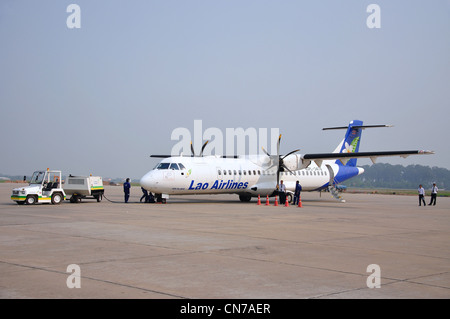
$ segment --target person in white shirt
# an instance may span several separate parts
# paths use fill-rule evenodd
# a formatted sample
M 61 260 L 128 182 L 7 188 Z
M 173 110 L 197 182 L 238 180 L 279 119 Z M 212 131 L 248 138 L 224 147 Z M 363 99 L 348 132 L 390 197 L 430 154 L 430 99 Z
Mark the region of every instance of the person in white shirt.
M 433 182 L 433 185 L 431 191 L 431 200 L 429 204 L 427 205 L 431 205 L 433 202 L 433 205 L 436 205 L 436 200 L 438 189 L 435 182 L 434 184 Z
M 419 199 L 419 206 L 421 206 L 422 201 L 424 205 L 425 206 L 426 206 L 425 199 L 424 200 L 425 192 L 425 191 L 421 184 L 420 184 L 418 189 Z

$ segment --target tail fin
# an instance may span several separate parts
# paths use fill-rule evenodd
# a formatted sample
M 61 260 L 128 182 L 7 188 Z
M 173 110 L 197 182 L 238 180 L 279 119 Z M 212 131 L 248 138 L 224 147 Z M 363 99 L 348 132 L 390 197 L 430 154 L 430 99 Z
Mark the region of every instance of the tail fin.
M 359 151 L 359 147 L 361 140 L 361 134 L 363 129 L 368 128 L 387 127 L 391 127 L 391 125 L 363 125 L 363 121 L 358 120 L 354 120 L 346 127 L 338 127 L 324 128 L 323 130 L 343 129 L 347 130 L 344 138 L 341 142 L 333 152 L 334 153 L 353 153 Z M 336 164 L 355 167 L 357 160 L 356 158 L 350 158 L 347 162 L 343 162 L 340 160 L 336 160 Z
M 361 139 L 361 134 L 364 127 L 362 121 L 357 120 L 353 120 L 347 127 L 339 127 L 325 128 L 322 130 L 341 129 L 347 129 L 344 139 L 341 142 L 333 152 L 334 153 L 351 153 L 358 152 Z M 344 163 L 340 160 L 336 160 L 336 164 L 340 165 L 344 165 L 354 167 L 356 166 L 357 158 L 352 158 Z

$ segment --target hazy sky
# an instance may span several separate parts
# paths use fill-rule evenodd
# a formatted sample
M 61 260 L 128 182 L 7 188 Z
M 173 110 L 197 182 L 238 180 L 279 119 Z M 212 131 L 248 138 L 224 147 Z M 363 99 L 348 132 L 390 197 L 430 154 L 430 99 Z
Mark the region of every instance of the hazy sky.
M 361 1 L 190 0 L 128 1 L 30 1 L 2 0 L 0 4 L 0 106 L 1 110 L 0 141 L 0 173 L 27 175 L 38 169 L 62 169 L 64 173 L 139 178 L 157 163 L 149 154 L 168 154 L 177 142 L 171 140 L 171 132 L 178 127 L 194 130 L 194 120 L 202 120 L 204 131 L 208 128 L 279 128 L 283 135 L 281 154 L 300 147 L 302 153 L 331 152 L 343 138 L 344 131 L 322 131 L 322 127 L 347 125 L 353 119 L 363 120 L 365 124 L 393 124 L 393 128 L 364 130 L 360 151 L 427 149 L 436 151 L 436 155 L 378 160 L 394 164 L 417 164 L 450 168 L 449 128 L 450 112 L 450 1 Z M 381 29 L 369 29 L 366 24 L 367 5 L 377 3 L 381 9 Z M 65 11 L 72 2 L 81 8 L 81 28 L 68 29 L 66 22 L 70 14 Z M 360 165 L 371 164 L 370 160 L 362 159 Z

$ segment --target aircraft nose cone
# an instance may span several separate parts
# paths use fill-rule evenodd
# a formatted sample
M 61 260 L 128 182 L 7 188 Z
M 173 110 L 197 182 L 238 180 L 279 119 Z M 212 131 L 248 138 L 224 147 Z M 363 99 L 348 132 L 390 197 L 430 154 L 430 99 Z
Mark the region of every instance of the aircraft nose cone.
M 150 171 L 149 173 L 145 174 L 140 180 L 140 184 L 143 188 L 148 190 L 151 189 L 154 183 L 153 184 L 153 179 L 151 175 L 152 175 Z

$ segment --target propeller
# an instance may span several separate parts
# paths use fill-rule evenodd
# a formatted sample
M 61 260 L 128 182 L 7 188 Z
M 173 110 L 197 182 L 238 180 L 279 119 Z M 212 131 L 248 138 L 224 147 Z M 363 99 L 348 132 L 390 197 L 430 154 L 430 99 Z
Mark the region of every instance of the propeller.
M 288 156 L 301 150 L 297 149 L 288 153 L 285 155 L 281 156 L 279 150 L 280 152 L 280 145 L 281 137 L 282 135 L 280 134 L 278 139 L 277 146 L 277 155 L 270 155 L 262 146 L 262 149 L 266 155 L 268 155 L 271 159 L 275 159 L 274 164 L 271 165 L 268 169 L 273 168 L 271 167 L 277 166 L 277 182 L 276 187 L 278 191 L 279 184 L 279 180 L 280 172 L 284 172 L 286 170 L 290 172 L 290 173 L 294 173 L 284 164 L 283 160 Z
M 197 156 L 195 153 L 194 148 L 192 142 L 191 140 L 191 146 L 190 144 L 191 149 L 192 157 L 201 157 L 203 156 L 203 152 L 205 148 L 209 141 L 208 139 L 203 145 L 201 149 L 201 151 L 199 155 Z

